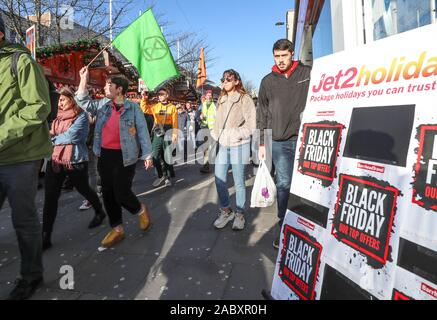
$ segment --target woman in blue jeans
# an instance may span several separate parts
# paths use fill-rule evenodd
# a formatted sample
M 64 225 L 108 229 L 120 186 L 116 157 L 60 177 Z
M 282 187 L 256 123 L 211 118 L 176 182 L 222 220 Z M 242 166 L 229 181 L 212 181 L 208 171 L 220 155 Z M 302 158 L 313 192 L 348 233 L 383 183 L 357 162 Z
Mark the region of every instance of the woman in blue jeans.
M 211 135 L 217 142 L 219 146 L 219 150 L 215 160 L 215 181 L 219 199 L 220 210 L 218 217 L 214 222 L 214 226 L 219 229 L 224 228 L 228 222 L 234 220 L 232 228 L 235 230 L 242 230 L 245 224 L 245 220 L 244 216 L 246 204 L 245 167 L 249 164 L 250 152 L 250 138 L 256 126 L 256 110 L 252 100 L 243 87 L 240 75 L 234 70 L 230 69 L 223 72 L 222 85 L 222 91 L 218 101 L 216 117 L 214 128 L 211 131 Z M 228 169 L 231 164 L 236 192 L 236 212 L 231 208 L 228 188 L 227 183 Z M 211 151 L 215 153 L 215 148 Z

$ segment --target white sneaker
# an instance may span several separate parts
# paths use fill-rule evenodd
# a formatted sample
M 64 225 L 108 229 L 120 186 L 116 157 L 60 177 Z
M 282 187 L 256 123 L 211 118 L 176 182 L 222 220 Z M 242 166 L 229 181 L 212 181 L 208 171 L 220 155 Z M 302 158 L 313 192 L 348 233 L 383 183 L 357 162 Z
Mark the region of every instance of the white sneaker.
M 92 207 L 91 203 L 86 200 L 84 200 L 82 204 L 79 208 L 79 210 L 83 211 L 86 210 L 90 209 Z
M 235 215 L 233 211 L 232 210 L 228 213 L 220 209 L 220 212 L 218 218 L 215 220 L 214 225 L 215 227 L 219 229 L 224 228 L 227 224 L 229 222 L 233 220 Z
M 232 228 L 234 230 L 243 230 L 245 225 L 245 221 L 244 214 L 237 212 L 235 215 L 235 216 Z
M 166 178 L 168 179 L 165 179 L 165 186 L 168 187 L 173 185 L 173 184 L 170 178 Z
M 165 180 L 165 177 L 164 176 L 160 178 L 157 178 L 152 184 L 152 186 L 156 188 L 160 186 Z

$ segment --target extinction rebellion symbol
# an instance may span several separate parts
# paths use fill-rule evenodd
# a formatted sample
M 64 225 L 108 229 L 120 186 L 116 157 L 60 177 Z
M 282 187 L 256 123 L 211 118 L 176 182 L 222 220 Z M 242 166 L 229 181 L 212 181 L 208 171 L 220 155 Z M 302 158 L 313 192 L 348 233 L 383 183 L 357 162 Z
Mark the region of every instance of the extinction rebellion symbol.
M 163 38 L 159 36 L 155 36 L 151 37 L 148 37 L 144 39 L 143 46 L 144 49 L 143 54 L 146 60 L 149 61 L 153 61 L 162 59 L 169 53 L 168 48 L 165 42 L 164 38 Z

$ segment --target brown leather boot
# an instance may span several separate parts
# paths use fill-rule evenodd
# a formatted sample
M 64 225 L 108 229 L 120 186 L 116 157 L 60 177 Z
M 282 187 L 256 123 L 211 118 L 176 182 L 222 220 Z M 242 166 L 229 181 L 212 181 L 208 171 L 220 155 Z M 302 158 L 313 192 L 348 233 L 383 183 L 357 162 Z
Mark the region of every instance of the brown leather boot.
M 125 235 L 124 230 L 118 231 L 115 229 L 111 229 L 111 230 L 105 237 L 102 241 L 101 243 L 102 247 L 109 248 L 111 247 L 125 238 Z
M 139 221 L 140 229 L 144 231 L 148 229 L 150 225 L 150 217 L 148 209 L 146 205 L 145 204 L 141 204 L 142 210 L 139 214 Z

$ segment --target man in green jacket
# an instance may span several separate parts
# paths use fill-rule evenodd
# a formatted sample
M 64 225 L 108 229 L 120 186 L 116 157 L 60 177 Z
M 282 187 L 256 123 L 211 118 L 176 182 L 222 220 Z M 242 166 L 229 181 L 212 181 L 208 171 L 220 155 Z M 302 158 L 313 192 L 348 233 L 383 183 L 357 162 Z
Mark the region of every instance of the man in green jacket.
M 42 249 L 42 239 L 41 226 L 37 213 L 35 202 L 37 187 L 38 172 L 41 160 L 51 154 L 52 148 L 46 119 L 51 110 L 48 87 L 45 77 L 41 68 L 31 57 L 28 50 L 20 45 L 10 43 L 5 38 L 5 27 L 0 15 L 0 210 L 7 197 L 11 210 L 12 221 L 16 233 L 21 256 L 21 276 L 16 283 L 16 287 L 10 292 L 9 299 L 18 300 L 29 298 L 33 293 L 43 282 Z M 13 55 L 17 52 L 21 53 L 17 65 L 17 74 L 14 75 L 11 68 Z

